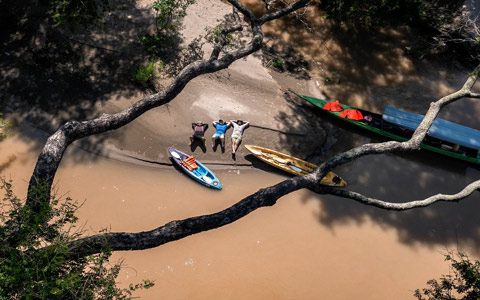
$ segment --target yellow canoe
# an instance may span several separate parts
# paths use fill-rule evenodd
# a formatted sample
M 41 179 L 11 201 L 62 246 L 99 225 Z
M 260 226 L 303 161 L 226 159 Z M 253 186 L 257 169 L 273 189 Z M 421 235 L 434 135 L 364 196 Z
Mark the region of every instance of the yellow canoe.
M 249 151 L 255 156 L 261 160 L 277 168 L 292 174 L 295 175 L 304 175 L 310 173 L 317 167 L 316 165 L 283 153 L 273 150 L 258 146 L 250 145 L 245 145 L 245 148 Z M 342 187 L 346 186 L 346 182 L 339 176 L 332 172 L 330 172 L 321 180 L 321 184 L 331 186 Z

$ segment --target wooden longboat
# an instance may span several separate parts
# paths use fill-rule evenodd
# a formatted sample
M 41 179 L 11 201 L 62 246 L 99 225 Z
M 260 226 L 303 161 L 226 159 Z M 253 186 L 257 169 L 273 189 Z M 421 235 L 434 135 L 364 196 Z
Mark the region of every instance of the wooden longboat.
M 305 175 L 312 172 L 318 166 L 287 154 L 282 153 L 274 150 L 258 146 L 250 145 L 245 145 L 245 148 L 250 151 L 253 155 L 266 163 L 279 169 L 294 175 L 298 176 Z M 342 187 L 346 186 L 346 182 L 342 178 L 336 174 L 332 172 L 328 172 L 325 177 L 322 178 L 320 183 L 323 185 L 333 186 L 338 187 Z
M 296 95 L 320 108 L 325 112 L 343 121 L 394 140 L 401 141 L 405 141 L 411 138 L 413 132 L 423 118 L 423 116 L 403 111 L 387 106 L 384 114 L 379 114 L 342 104 L 341 105 L 343 109 L 355 109 L 361 112 L 363 116 L 367 116 L 371 117 L 371 121 L 364 120 L 353 120 L 339 116 L 342 111 L 334 111 L 324 110 L 323 108 L 329 101 L 303 95 L 295 93 Z M 431 128 L 429 133 L 420 146 L 421 148 L 451 157 L 478 164 L 480 164 L 480 131 L 451 122 L 437 118 Z

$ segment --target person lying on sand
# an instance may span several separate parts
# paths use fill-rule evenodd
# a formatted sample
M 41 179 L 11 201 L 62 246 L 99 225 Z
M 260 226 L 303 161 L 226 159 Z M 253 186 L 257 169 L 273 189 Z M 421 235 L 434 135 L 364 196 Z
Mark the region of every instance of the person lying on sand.
M 191 136 L 190 137 L 190 142 L 189 146 L 191 146 L 194 140 L 195 139 L 199 139 L 202 141 L 204 146 L 206 146 L 206 139 L 204 138 L 204 134 L 208 127 L 208 124 L 205 124 L 201 121 L 196 122 L 198 123 L 192 123 L 192 128 L 194 131 L 193 135 Z
M 243 132 L 246 127 L 248 127 L 249 123 L 248 121 L 236 120 L 231 120 L 231 124 L 233 125 L 233 130 L 231 138 L 232 142 L 232 155 L 234 155 L 240 144 L 242 139 Z
M 216 129 L 216 132 L 213 134 L 212 139 L 212 149 L 216 150 L 215 149 L 215 141 L 216 139 L 220 139 L 222 149 L 226 148 L 225 147 L 225 133 L 227 129 L 231 126 L 231 122 L 226 122 L 226 123 L 221 119 L 217 121 L 213 121 L 213 125 Z

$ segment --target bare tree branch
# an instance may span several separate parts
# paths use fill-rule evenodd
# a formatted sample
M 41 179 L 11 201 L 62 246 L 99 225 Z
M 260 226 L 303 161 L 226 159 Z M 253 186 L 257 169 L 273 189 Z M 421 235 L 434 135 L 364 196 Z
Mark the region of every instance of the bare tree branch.
M 261 24 L 257 20 L 253 14 L 236 0 L 229 0 L 230 3 L 246 16 L 250 18 L 253 35 L 251 41 L 247 44 L 239 48 L 224 55 L 220 58 L 206 61 L 200 60 L 191 63 L 180 72 L 170 85 L 169 85 L 162 91 L 140 100 L 125 110 L 115 114 L 104 114 L 100 117 L 89 121 L 70 121 L 60 127 L 53 135 L 49 137 L 38 159 L 29 183 L 29 192 L 27 198 L 27 204 L 37 210 L 39 202 L 45 201 L 45 197 L 41 197 L 36 188 L 42 181 L 50 188 L 59 165 L 65 151 L 70 144 L 76 140 L 88 136 L 102 133 L 119 128 L 131 122 L 141 115 L 149 110 L 167 103 L 176 97 L 191 80 L 200 75 L 214 72 L 226 68 L 235 61 L 261 49 L 261 45 L 263 40 L 263 33 L 261 29 Z M 297 9 L 307 4 L 309 0 L 301 0 L 297 2 L 302 5 L 294 5 Z
M 258 21 L 262 24 L 263 24 L 274 19 L 277 19 L 301 8 L 306 6 L 308 4 L 309 0 L 302 0 L 296 2 L 292 5 L 280 10 L 273 13 L 263 15 Z
M 237 25 L 232 27 L 225 29 L 222 30 L 219 36 L 219 40 L 217 44 L 215 46 L 212 52 L 210 57 L 210 61 L 218 59 L 218 57 L 220 53 L 226 45 L 227 43 L 227 38 L 228 34 L 239 31 L 243 31 L 243 27 L 241 25 Z
M 472 93 L 468 96 L 471 98 L 480 98 L 480 93 Z
M 182 220 L 171 221 L 165 225 L 149 231 L 134 233 L 124 233 L 126 232 L 100 234 L 80 239 L 72 242 L 68 245 L 69 249 L 72 254 L 82 256 L 97 253 L 106 247 L 114 251 L 127 250 L 141 250 L 156 247 L 172 241 L 180 239 L 190 235 L 224 226 L 233 222 L 245 216 L 259 208 L 274 205 L 280 197 L 302 188 L 306 187 L 312 176 L 307 175 L 302 177 L 295 177 L 284 181 L 268 188 L 262 189 L 224 210 L 213 214 L 194 217 Z
M 368 197 L 356 192 L 328 187 L 329 186 L 317 186 L 314 192 L 325 194 L 329 194 L 354 200 L 365 205 L 374 206 L 382 209 L 398 211 L 409 210 L 409 209 L 425 207 L 441 201 L 448 202 L 458 202 L 467 197 L 476 191 L 479 191 L 480 187 L 480 179 L 468 185 L 461 191 L 455 194 L 451 195 L 438 194 L 422 200 L 418 200 L 401 203 L 394 203 Z

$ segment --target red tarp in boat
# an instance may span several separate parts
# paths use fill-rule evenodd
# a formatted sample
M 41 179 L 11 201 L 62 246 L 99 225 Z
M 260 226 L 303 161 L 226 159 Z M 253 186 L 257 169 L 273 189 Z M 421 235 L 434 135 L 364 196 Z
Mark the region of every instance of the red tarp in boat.
M 338 100 L 334 101 L 331 101 L 327 102 L 323 108 L 324 110 L 333 111 L 342 111 L 343 109 L 343 108 L 339 102 Z
M 340 117 L 355 120 L 362 120 L 363 118 L 363 116 L 360 111 L 359 111 L 355 109 L 346 109 L 339 114 Z

